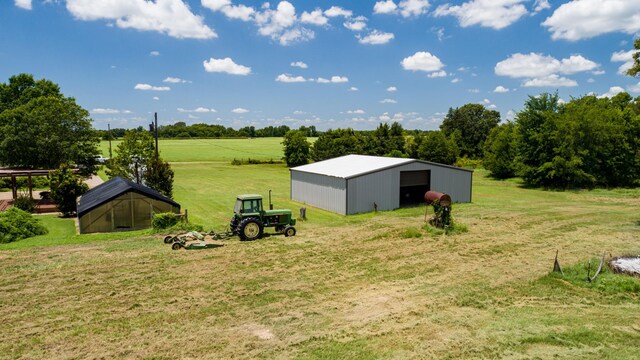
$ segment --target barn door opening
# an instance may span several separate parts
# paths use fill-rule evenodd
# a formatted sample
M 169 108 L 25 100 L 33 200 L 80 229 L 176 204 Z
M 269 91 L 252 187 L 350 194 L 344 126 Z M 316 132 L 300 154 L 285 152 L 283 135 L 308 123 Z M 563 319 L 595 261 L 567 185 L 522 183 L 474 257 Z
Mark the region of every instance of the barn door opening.
M 407 207 L 419 205 L 424 202 L 424 194 L 430 190 L 430 170 L 423 170 L 419 171 L 400 171 L 400 207 Z

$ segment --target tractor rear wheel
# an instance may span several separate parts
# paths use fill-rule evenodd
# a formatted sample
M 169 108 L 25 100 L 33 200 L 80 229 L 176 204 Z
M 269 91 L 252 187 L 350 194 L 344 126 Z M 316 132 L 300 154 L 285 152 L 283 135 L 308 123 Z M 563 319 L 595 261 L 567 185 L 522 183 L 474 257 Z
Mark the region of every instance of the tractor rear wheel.
M 250 217 L 245 219 L 241 221 L 238 227 L 238 232 L 241 239 L 245 241 L 250 241 L 258 239 L 262 237 L 263 233 L 263 225 L 260 220 L 254 217 Z
M 288 226 L 284 229 L 284 233 L 286 237 L 295 236 L 296 232 L 296 229 L 292 226 Z
M 173 236 L 169 236 L 171 235 L 164 237 L 164 243 L 167 244 L 172 243 L 173 241 Z

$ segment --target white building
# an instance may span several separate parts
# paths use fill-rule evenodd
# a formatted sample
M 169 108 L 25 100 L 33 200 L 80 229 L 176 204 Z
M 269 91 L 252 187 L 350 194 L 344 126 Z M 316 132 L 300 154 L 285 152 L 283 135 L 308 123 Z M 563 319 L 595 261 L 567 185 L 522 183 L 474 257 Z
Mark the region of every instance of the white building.
M 424 202 L 424 194 L 430 190 L 437 191 L 449 194 L 454 202 L 472 202 L 472 170 L 414 159 L 382 157 L 358 155 L 348 155 L 290 169 L 291 187 L 291 199 L 299 202 L 345 215 L 374 211 L 374 206 L 379 210 L 392 210 L 400 207 L 417 205 Z

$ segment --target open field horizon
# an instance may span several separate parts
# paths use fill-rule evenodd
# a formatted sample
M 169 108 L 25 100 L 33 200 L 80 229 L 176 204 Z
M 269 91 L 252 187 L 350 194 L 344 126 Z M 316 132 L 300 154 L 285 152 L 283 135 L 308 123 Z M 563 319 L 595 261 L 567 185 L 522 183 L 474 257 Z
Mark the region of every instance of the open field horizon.
M 72 220 L 45 217 L 55 233 L 0 247 L 0 312 L 5 340 L 0 345 L 0 358 L 248 358 L 380 359 L 403 358 L 502 358 L 635 359 L 640 348 L 640 279 L 604 272 L 592 285 L 586 282 L 586 262 L 603 256 L 638 255 L 640 189 L 599 189 L 588 191 L 549 191 L 521 188 L 519 180 L 495 181 L 483 169 L 474 172 L 473 203 L 453 205 L 454 220 L 467 227 L 468 232 L 445 236 L 424 227 L 424 206 L 344 217 L 308 206 L 308 221 L 299 221 L 296 237 L 271 236 L 254 242 L 225 241 L 225 247 L 199 251 L 173 251 L 155 234 L 144 232 L 74 236 Z M 166 148 L 168 158 L 183 159 L 202 158 L 202 162 L 170 160 L 175 173 L 175 199 L 189 210 L 192 221 L 217 230 L 227 225 L 237 193 L 273 191 L 275 207 L 289 207 L 296 213 L 301 204 L 289 200 L 289 172 L 284 164 L 232 166 L 227 153 L 206 152 L 206 147 L 181 155 Z M 233 144 L 249 147 L 237 153 L 253 152 L 256 144 L 268 154 L 277 154 L 276 141 L 254 139 Z M 556 251 L 567 276 L 550 275 Z

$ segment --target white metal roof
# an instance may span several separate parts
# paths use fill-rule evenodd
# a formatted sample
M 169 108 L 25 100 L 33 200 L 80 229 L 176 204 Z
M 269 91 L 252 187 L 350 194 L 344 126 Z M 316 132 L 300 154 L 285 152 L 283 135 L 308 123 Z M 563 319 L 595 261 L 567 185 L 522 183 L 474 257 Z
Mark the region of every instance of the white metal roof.
M 290 169 L 292 170 L 341 178 L 351 178 L 360 175 L 416 161 L 415 159 L 399 158 L 358 155 L 347 155 L 340 157 L 334 158 L 310 164 L 300 166 Z

